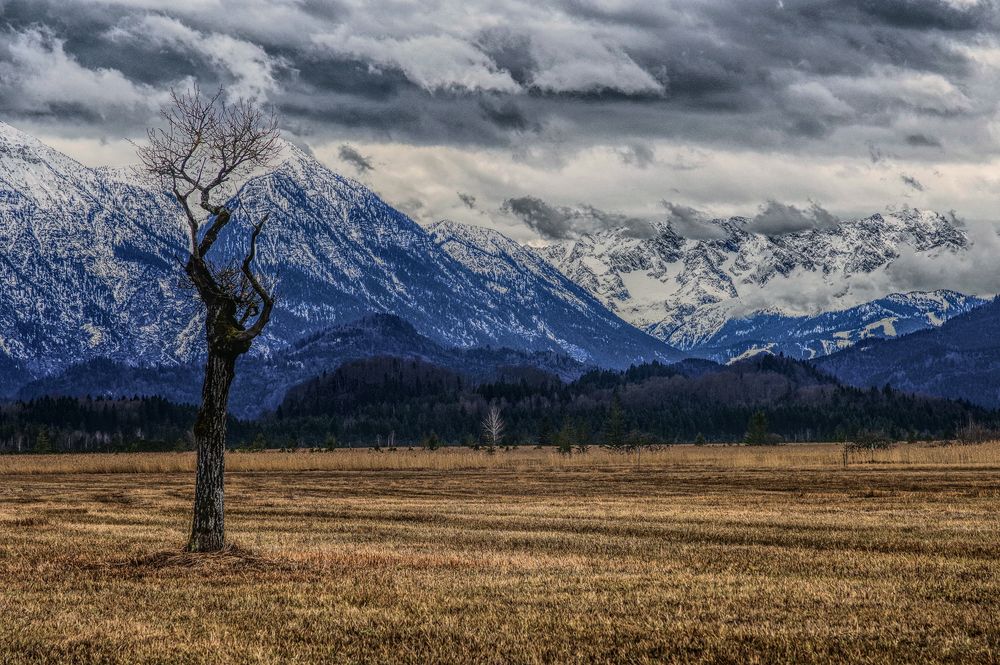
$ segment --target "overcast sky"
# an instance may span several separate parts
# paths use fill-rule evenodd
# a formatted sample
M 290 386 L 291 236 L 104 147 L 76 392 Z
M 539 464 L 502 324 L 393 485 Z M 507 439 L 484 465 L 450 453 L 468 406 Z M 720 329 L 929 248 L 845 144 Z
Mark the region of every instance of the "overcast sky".
M 680 224 L 699 215 L 770 214 L 794 205 L 805 225 L 821 225 L 902 205 L 954 211 L 973 225 L 992 226 L 1000 192 L 1000 14 L 995 3 L 964 0 L 715 0 L 409 1 L 297 0 L 0 0 L 0 117 L 91 165 L 129 163 L 133 151 L 124 139 L 139 137 L 170 88 L 196 80 L 276 106 L 286 135 L 339 172 L 359 178 L 423 224 L 443 218 L 494 226 L 521 240 L 574 235 L 583 230 L 671 217 Z

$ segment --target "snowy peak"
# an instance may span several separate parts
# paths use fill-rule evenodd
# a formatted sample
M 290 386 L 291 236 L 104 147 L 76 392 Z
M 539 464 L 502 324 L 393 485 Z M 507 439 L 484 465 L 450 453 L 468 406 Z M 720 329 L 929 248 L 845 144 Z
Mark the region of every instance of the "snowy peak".
M 80 205 L 98 194 L 101 180 L 98 173 L 5 123 L 0 122 L 0 184 L 7 195 L 4 204 L 9 205 L 41 205 L 49 207 Z
M 459 251 L 459 227 L 451 227 L 453 243 L 442 243 L 445 226 L 439 227 L 437 236 L 419 226 L 359 182 L 337 175 L 295 147 L 275 171 L 249 180 L 232 202 L 239 222 L 244 214 L 270 215 L 266 236 L 261 238 L 261 266 L 281 272 L 286 315 L 275 326 L 292 331 L 312 328 L 317 321 L 341 320 L 374 312 L 390 312 L 409 320 L 422 334 L 448 346 L 506 346 L 518 349 L 560 351 L 579 361 L 624 366 L 640 358 L 667 357 L 673 350 L 610 314 L 601 304 L 531 252 L 496 231 L 473 238 L 470 229 L 463 230 L 464 252 Z M 234 234 L 222 242 L 224 255 L 239 256 L 243 240 Z M 609 335 L 620 337 L 621 346 L 609 353 L 600 342 Z M 477 243 L 486 241 L 493 250 L 484 253 Z
M 438 246 L 469 268 L 483 274 L 502 266 L 515 271 L 528 271 L 551 282 L 555 281 L 566 287 L 575 290 L 575 285 L 564 277 L 552 265 L 530 248 L 522 245 L 494 229 L 463 224 L 449 220 L 442 220 L 430 225 L 427 229 Z
M 722 237 L 698 240 L 681 238 L 666 224 L 651 238 L 628 237 L 619 230 L 604 231 L 550 244 L 540 252 L 572 280 L 581 285 L 626 320 L 677 347 L 687 349 L 703 343 L 720 330 L 725 321 L 777 306 L 777 313 L 792 316 L 815 315 L 817 311 L 802 311 L 802 305 L 792 306 L 805 287 L 842 309 L 860 304 L 869 298 L 873 274 L 886 270 L 905 248 L 931 256 L 961 252 L 969 246 L 964 231 L 944 216 L 931 211 L 906 209 L 843 222 L 833 227 L 814 228 L 773 236 L 754 231 L 750 219 L 741 216 L 713 222 Z
M 633 342 L 645 347 L 653 338 L 641 333 L 643 337 L 634 337 L 636 330 L 612 313 L 586 290 L 568 278 L 533 250 L 519 244 L 496 230 L 444 220 L 430 226 L 429 230 L 436 244 L 452 258 L 487 281 L 489 289 L 505 298 L 508 308 L 512 303 L 531 310 L 539 309 L 536 320 L 545 310 L 557 319 L 585 314 L 588 319 L 601 322 L 613 330 L 619 330 L 633 338 Z M 663 344 L 652 351 L 656 356 L 666 361 L 681 357 L 677 351 Z M 579 349 L 564 345 L 564 351 L 572 357 L 579 359 Z
M 676 357 L 675 350 L 615 317 L 599 302 L 533 253 L 499 234 L 489 236 L 490 251 L 461 256 L 360 183 L 334 173 L 294 145 L 286 144 L 277 167 L 255 175 L 230 195 L 235 222 L 222 234 L 212 252 L 220 262 L 243 257 L 246 248 L 249 218 L 270 217 L 258 244 L 259 267 L 264 275 L 278 275 L 279 306 L 253 352 L 267 358 L 307 335 L 375 312 L 400 316 L 422 335 L 445 347 L 504 347 L 527 352 L 557 352 L 583 363 L 619 367 L 649 359 Z M 183 222 L 174 200 L 144 184 L 128 171 L 88 168 L 7 125 L 0 125 L 0 304 L 0 372 L 19 381 L 55 374 L 71 365 L 100 358 L 137 366 L 185 364 L 202 354 L 201 319 L 188 294 L 178 289 L 177 257 L 184 252 Z
M 726 320 L 717 332 L 690 350 L 693 354 L 722 362 L 730 362 L 761 353 L 782 354 L 799 359 L 814 359 L 845 349 L 863 340 L 892 338 L 940 326 L 948 320 L 984 304 L 986 300 L 947 290 L 894 294 L 844 310 L 827 312 L 813 316 L 789 316 L 772 311 Z

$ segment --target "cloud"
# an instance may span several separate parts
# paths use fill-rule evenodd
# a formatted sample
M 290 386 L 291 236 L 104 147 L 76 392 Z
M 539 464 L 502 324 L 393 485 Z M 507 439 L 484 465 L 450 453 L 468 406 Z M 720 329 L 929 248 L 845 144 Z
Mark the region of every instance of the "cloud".
M 911 134 L 907 134 L 904 139 L 907 145 L 915 147 L 930 147 L 941 148 L 942 144 L 940 140 L 933 136 L 922 133 L 913 133 Z
M 909 71 L 895 66 L 883 65 L 877 67 L 867 75 L 858 77 L 837 76 L 831 84 L 847 99 L 853 99 L 870 108 L 876 103 L 895 104 L 916 111 L 937 114 L 960 114 L 972 110 L 973 102 L 943 74 L 920 71 Z
M 340 159 L 345 162 L 351 165 L 361 174 L 374 170 L 374 166 L 369 158 L 364 156 L 351 146 L 343 143 L 339 148 L 338 153 Z
M 900 178 L 905 185 L 919 192 L 923 192 L 925 189 L 924 185 L 914 177 L 904 173 L 900 173 Z
M 196 53 L 207 59 L 212 65 L 228 74 L 232 80 L 227 86 L 227 91 L 232 98 L 264 99 L 278 87 L 274 72 L 281 64 L 281 60 L 271 56 L 259 45 L 218 32 L 205 33 L 192 28 L 177 19 L 159 15 L 148 15 L 135 22 L 128 21 L 111 29 L 108 34 L 110 40 L 118 42 L 135 41 L 140 48 L 159 47 L 170 47 L 182 52 Z
M 501 211 L 513 215 L 545 239 L 556 240 L 576 238 L 588 233 L 620 229 L 627 237 L 650 237 L 656 233 L 656 228 L 650 221 L 619 214 L 606 212 L 591 206 L 572 207 L 566 206 L 554 206 L 533 195 L 506 199 L 502 204 Z
M 398 68 L 415 84 L 431 92 L 452 89 L 475 91 L 516 92 L 521 88 L 507 72 L 502 70 L 485 54 L 467 41 L 448 35 L 417 35 L 402 39 L 366 36 L 341 28 L 330 34 L 320 34 L 313 37 L 314 43 L 335 53 L 364 58 L 378 66 Z
M 335 3 L 216 0 L 209 2 L 42 0 L 4 0 L 4 22 L 18 30 L 45 25 L 67 45 L 67 55 L 91 71 L 118 70 L 127 80 L 161 89 L 171 81 L 194 76 L 206 87 L 225 82 L 241 94 L 267 98 L 277 104 L 285 120 L 312 136 L 395 140 L 452 145 L 504 145 L 516 149 L 528 131 L 537 150 L 580 150 L 595 142 L 646 146 L 654 139 L 683 139 L 693 147 L 716 145 L 762 150 L 800 148 L 850 154 L 905 114 L 953 117 L 957 122 L 934 133 L 952 148 L 989 149 L 970 128 L 987 122 L 979 115 L 1000 101 L 991 77 L 996 65 L 997 9 L 990 3 L 947 5 L 941 0 L 874 3 L 852 0 L 832 12 L 819 11 L 813 3 L 787 3 L 779 9 L 772 0 L 640 3 L 575 0 L 553 4 L 514 0 L 493 4 L 448 0 L 432 3 L 344 0 Z M 878 139 L 889 151 L 894 147 L 884 135 Z M 837 133 L 837 141 L 814 141 Z
M 480 101 L 479 105 L 485 118 L 500 128 L 510 130 L 527 130 L 530 125 L 529 121 L 522 110 L 514 101 L 509 99 L 497 100 L 487 98 Z
M 623 163 L 643 169 L 653 164 L 656 158 L 655 152 L 650 146 L 639 143 L 634 143 L 625 146 L 619 150 L 619 155 Z
M 118 70 L 107 68 L 90 69 L 83 66 L 65 50 L 65 41 L 46 28 L 30 28 L 22 32 L 15 32 L 4 35 L 1 49 L 5 57 L 0 63 L 0 77 L 4 90 L 2 102 L 5 108 L 35 114 L 39 113 L 64 114 L 73 110 L 101 118 L 116 118 L 122 113 L 130 113 L 145 117 L 166 98 L 164 92 L 128 79 Z
M 900 292 L 919 290 L 951 289 L 966 293 L 986 295 L 1000 293 L 1000 275 L 995 271 L 983 270 L 982 266 L 991 264 L 1000 251 L 1000 238 L 995 227 L 982 225 L 965 229 L 969 239 L 969 248 L 958 255 L 948 252 L 937 255 L 918 252 L 907 245 L 902 248 L 899 256 L 888 268 L 887 287 Z
M 831 118 L 843 118 L 852 116 L 855 112 L 854 108 L 849 104 L 835 95 L 819 81 L 813 80 L 811 81 L 797 82 L 791 85 L 785 90 L 786 104 L 785 108 L 804 115 Z
M 774 229 L 818 223 L 805 201 L 817 200 L 845 215 L 868 215 L 904 197 L 944 211 L 960 204 L 974 226 L 994 218 L 1000 165 L 1000 7 L 997 3 L 938 0 L 846 0 L 835 7 L 811 0 L 702 1 L 565 0 L 560 2 L 440 0 L 430 3 L 297 0 L 0 0 L 0 112 L 5 120 L 68 147 L 74 157 L 96 164 L 113 151 L 93 148 L 106 138 L 124 161 L 130 151 L 123 139 L 141 137 L 169 86 L 197 79 L 205 90 L 222 84 L 275 105 L 285 134 L 336 167 L 365 174 L 366 181 L 393 203 L 423 202 L 422 216 L 484 223 L 483 216 L 525 193 L 537 194 L 576 234 L 621 225 L 633 233 L 648 233 L 648 221 L 666 219 L 691 236 L 712 232 L 659 203 L 664 198 L 721 215 L 761 216 L 761 200 L 797 201 L 801 214 L 771 212 L 758 222 Z M 513 214 L 497 214 L 491 223 L 521 239 L 537 239 L 537 233 Z M 374 170 L 340 157 L 343 144 L 352 147 Z M 921 193 L 900 181 L 900 172 L 926 185 Z M 476 211 L 456 197 L 457 191 L 476 198 Z
M 686 238 L 698 240 L 720 239 L 726 235 L 725 230 L 720 226 L 712 222 L 704 213 L 691 207 L 671 202 L 663 199 L 660 204 L 667 210 L 668 215 L 666 221 L 677 234 Z
M 476 209 L 476 197 L 470 194 L 465 193 L 461 192 L 457 192 L 457 195 L 461 202 L 468 208 L 473 210 Z
M 621 46 L 609 44 L 591 34 L 578 30 L 550 30 L 533 42 L 533 54 L 538 64 L 538 69 L 531 78 L 531 86 L 547 92 L 590 92 L 615 91 L 628 95 L 651 94 L 656 95 L 664 92 L 664 85 L 635 62 Z
M 566 239 L 578 236 L 580 232 L 575 222 L 579 219 L 579 215 L 571 209 L 551 206 L 539 198 L 530 196 L 506 199 L 503 203 L 501 210 L 515 216 L 545 239 Z
M 772 199 L 761 205 L 759 211 L 750 221 L 746 228 L 751 231 L 774 236 L 811 229 L 830 228 L 839 224 L 839 219 L 813 201 L 807 208 L 799 208 L 794 205 L 781 203 Z

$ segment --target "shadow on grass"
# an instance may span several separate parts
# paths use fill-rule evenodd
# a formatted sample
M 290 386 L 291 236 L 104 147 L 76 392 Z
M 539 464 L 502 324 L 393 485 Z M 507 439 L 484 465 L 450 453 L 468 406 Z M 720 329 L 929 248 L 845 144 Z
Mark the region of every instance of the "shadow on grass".
M 143 573 L 164 570 L 185 570 L 195 572 L 234 574 L 252 572 L 293 571 L 296 567 L 293 563 L 265 557 L 237 544 L 231 544 L 216 552 L 193 553 L 185 550 L 163 550 L 147 554 L 134 555 L 127 558 L 102 562 L 92 566 L 96 569 L 115 570 L 125 573 Z

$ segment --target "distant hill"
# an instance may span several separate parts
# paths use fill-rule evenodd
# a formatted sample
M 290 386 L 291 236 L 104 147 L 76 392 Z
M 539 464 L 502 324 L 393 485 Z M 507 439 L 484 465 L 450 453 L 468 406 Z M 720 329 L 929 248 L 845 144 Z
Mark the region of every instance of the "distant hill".
M 480 422 L 490 404 L 500 405 L 512 442 L 551 442 L 558 431 L 570 428 L 576 438 L 593 443 L 606 443 L 613 404 L 620 404 L 622 432 L 636 441 L 691 442 L 700 434 L 708 440 L 741 441 L 751 415 L 763 411 L 773 432 L 788 440 L 838 440 L 870 430 L 892 438 L 953 436 L 956 428 L 971 420 L 992 425 L 998 416 L 978 407 L 941 399 L 911 396 L 893 390 L 865 390 L 844 386 L 809 364 L 785 358 L 762 356 L 726 366 L 695 359 L 671 365 L 647 364 L 622 371 L 592 371 L 567 384 L 539 373 L 506 377 L 494 382 L 470 382 L 455 371 L 414 359 L 376 358 L 351 362 L 291 389 L 276 414 L 257 423 L 270 439 L 316 441 L 330 434 L 344 441 L 371 441 L 394 432 L 399 441 L 412 442 L 432 432 L 448 442 L 474 441 L 481 431 Z
M 1000 300 L 995 300 L 946 322 L 939 328 L 918 332 L 892 340 L 869 340 L 830 356 L 816 360 L 815 365 L 846 383 L 859 386 L 877 386 L 889 385 L 900 390 L 967 401 L 990 408 L 1000 408 L 1000 323 Z
M 860 341 L 876 338 L 888 339 L 939 326 L 951 318 L 964 314 L 985 303 L 983 299 L 947 290 L 928 292 L 898 293 L 850 308 L 809 316 L 791 316 L 775 312 L 762 312 L 746 317 L 730 319 L 716 332 L 702 342 L 690 348 L 689 353 L 723 362 L 763 353 L 778 354 L 800 359 L 818 358 L 851 346 Z
M 563 355 L 551 352 L 527 352 L 503 348 L 478 348 L 466 349 L 446 347 L 422 335 L 409 323 L 394 315 L 378 314 L 316 332 L 269 357 L 246 357 L 241 359 L 230 402 L 231 412 L 241 417 L 255 417 L 278 406 L 290 387 L 350 361 L 379 356 L 417 359 L 451 369 L 470 381 L 491 380 L 515 367 L 535 367 L 564 379 L 572 379 L 585 372 L 588 367 Z M 136 395 L 165 397 L 175 402 L 194 404 L 200 400 L 202 368 L 196 364 L 149 367 L 136 367 L 104 359 L 95 359 L 69 368 L 59 374 L 30 382 L 16 394 L 21 399 L 32 399 L 47 395 L 94 396 L 125 398 Z

